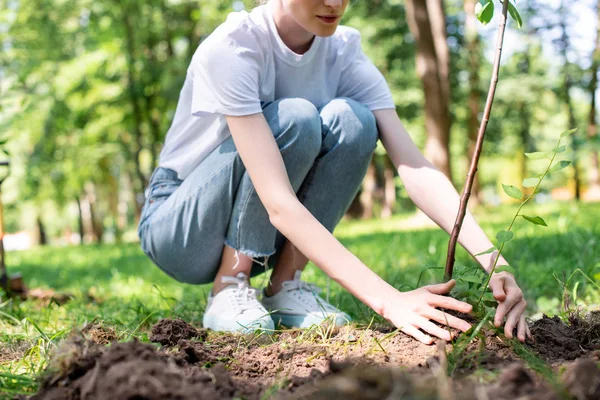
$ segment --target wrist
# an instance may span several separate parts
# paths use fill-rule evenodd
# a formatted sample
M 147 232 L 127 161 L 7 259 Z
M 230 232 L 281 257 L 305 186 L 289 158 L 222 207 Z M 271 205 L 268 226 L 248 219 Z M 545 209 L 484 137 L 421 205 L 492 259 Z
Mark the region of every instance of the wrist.
M 403 293 L 392 287 L 393 292 L 388 292 L 381 296 L 379 300 L 379 310 L 373 308 L 378 314 L 387 320 L 389 320 L 394 308 L 400 307 L 402 303 L 401 298 Z

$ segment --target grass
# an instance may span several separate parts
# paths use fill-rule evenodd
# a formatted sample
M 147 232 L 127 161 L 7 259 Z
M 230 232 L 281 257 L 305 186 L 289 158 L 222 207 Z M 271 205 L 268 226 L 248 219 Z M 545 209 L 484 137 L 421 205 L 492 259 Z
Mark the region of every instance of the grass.
M 161 318 L 177 316 L 200 326 L 209 286 L 182 285 L 164 274 L 147 259 L 136 244 L 60 248 L 50 247 L 7 254 L 7 262 L 10 272 L 21 272 L 29 287 L 51 288 L 74 295 L 72 300 L 63 305 L 26 301 L 22 302 L 6 301 L 0 303 L 0 391 L 7 394 L 30 393 L 38 386 L 35 379 L 47 364 L 48 356 L 54 347 L 74 329 L 96 320 L 114 328 L 120 340 L 147 340 L 148 329 Z M 516 269 L 518 278 L 528 300 L 530 314 L 541 312 L 559 314 L 564 290 L 575 291 L 579 304 L 600 304 L 600 294 L 593 283 L 600 283 L 600 204 L 564 204 L 527 205 L 530 214 L 542 216 L 549 224 L 548 228 L 537 227 L 521 220 L 515 228 L 516 238 L 507 245 L 505 256 Z M 343 221 L 334 234 L 368 266 L 401 290 L 408 290 L 421 284 L 441 281 L 449 236 L 436 227 L 412 228 L 410 215 L 398 215 L 389 220 Z M 330 301 L 349 313 L 359 325 L 366 327 L 379 317 L 336 284 L 331 282 Z M 477 210 L 476 216 L 490 237 L 505 226 L 516 210 L 516 205 Z M 313 265 L 304 274 L 305 279 L 324 288 L 328 286 L 327 277 Z M 473 267 L 474 263 L 462 248 L 457 253 L 457 266 Z M 253 285 L 258 286 L 264 283 L 265 277 L 254 277 Z M 582 273 L 575 273 L 565 289 L 562 285 L 578 268 Z

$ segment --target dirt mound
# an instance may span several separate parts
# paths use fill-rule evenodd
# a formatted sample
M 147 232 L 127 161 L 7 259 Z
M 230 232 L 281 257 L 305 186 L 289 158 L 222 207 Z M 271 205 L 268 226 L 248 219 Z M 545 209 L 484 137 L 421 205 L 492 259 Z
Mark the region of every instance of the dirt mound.
M 569 319 L 570 324 L 566 324 L 557 316 L 551 318 L 546 316 L 532 324 L 530 329 L 535 341 L 530 343 L 531 347 L 547 361 L 552 364 L 575 360 L 590 351 L 600 348 L 600 312 L 592 312 L 584 318 L 580 318 L 572 315 Z
M 558 400 L 559 398 L 549 386 L 535 378 L 522 364 L 517 363 L 512 365 L 504 371 L 494 386 L 488 390 L 488 398 L 493 399 L 504 399 L 508 400 L 517 399 L 532 399 Z
M 456 361 L 459 373 L 446 377 L 447 363 L 445 347 L 426 346 L 396 331 L 360 330 L 348 327 L 323 335 L 322 331 L 296 330 L 273 334 L 243 335 L 220 334 L 197 329 L 180 319 L 165 319 L 152 328 L 151 340 L 163 344 L 160 348 L 150 344 L 137 342 L 116 343 L 106 346 L 90 341 L 90 329 L 86 337 L 80 335 L 64 342 L 55 352 L 40 390 L 32 399 L 66 400 L 103 399 L 225 399 L 239 398 L 250 399 L 274 398 L 291 399 L 448 399 L 448 393 L 453 393 L 454 400 L 489 399 L 556 399 L 556 388 L 551 388 L 542 378 L 515 361 L 519 359 L 505 340 L 490 332 L 483 331 L 482 338 L 471 343 Z M 596 316 L 574 321 L 568 325 L 556 318 L 545 317 L 531 328 L 537 339 L 532 348 L 551 361 L 561 360 L 562 378 L 550 383 L 563 388 L 576 400 L 600 400 L 600 369 L 588 349 L 596 346 L 598 332 L 593 330 Z M 504 371 L 494 384 L 483 384 L 481 379 L 471 379 L 474 371 Z M 568 365 L 564 364 L 565 357 L 558 346 L 570 351 L 566 357 L 588 356 Z M 577 352 L 574 343 L 584 347 Z M 549 352 L 554 346 L 559 350 Z
M 567 366 L 562 378 L 565 387 L 570 395 L 577 400 L 596 400 L 600 399 L 600 368 L 597 362 L 589 358 L 579 360 Z
M 40 391 L 31 399 L 63 400 L 90 399 L 90 400 L 111 398 L 116 399 L 178 399 L 217 398 L 231 398 L 237 393 L 228 373 L 222 365 L 208 370 L 187 370 L 178 365 L 169 355 L 158 353 L 154 346 L 137 342 L 127 343 L 115 343 L 108 348 L 92 347 L 87 351 L 83 350 L 75 362 L 71 363 L 66 371 L 59 371 L 54 375 L 45 380 Z M 73 346 L 86 346 L 86 344 L 78 343 Z
M 151 332 L 150 341 L 158 343 L 164 346 L 168 345 L 173 346 L 183 339 L 199 338 L 201 340 L 205 340 L 207 336 L 206 330 L 202 329 L 198 330 L 180 318 L 175 319 L 162 319 L 155 325 L 153 327 Z

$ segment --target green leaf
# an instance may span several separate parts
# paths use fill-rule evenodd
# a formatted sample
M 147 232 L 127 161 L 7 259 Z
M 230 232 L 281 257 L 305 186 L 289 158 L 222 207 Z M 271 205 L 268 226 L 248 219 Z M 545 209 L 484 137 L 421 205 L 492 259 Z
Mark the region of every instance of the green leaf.
M 547 154 L 548 153 L 540 152 L 535 152 L 533 153 L 525 153 L 525 156 L 533 160 L 536 160 L 549 158 Z
M 523 195 L 521 191 L 516 187 L 512 185 L 508 185 L 502 184 L 505 193 L 509 196 L 518 200 L 521 200 Z
M 549 226 L 547 224 L 541 217 L 537 216 L 533 217 L 525 215 L 521 215 L 524 219 L 536 225 L 545 226 L 545 227 Z
M 7 142 L 7 139 L 4 139 L 0 140 L 0 146 L 4 146 Z
M 571 164 L 571 161 L 566 160 L 562 160 L 552 166 L 549 170 L 549 172 L 555 172 L 563 169 L 567 167 Z
M 483 25 L 487 25 L 491 20 L 493 16 L 494 12 L 494 5 L 493 1 L 489 0 L 486 4 L 482 5 L 481 3 L 477 3 L 475 8 L 475 12 L 478 19 Z
M 516 274 L 516 272 L 514 268 L 507 265 L 502 265 L 504 266 L 498 266 L 494 271 L 494 273 L 506 272 L 510 273 L 514 275 Z
M 518 29 L 522 27 L 522 19 L 515 6 L 508 0 L 509 1 L 508 6 L 508 10 L 511 17 L 516 21 Z
M 493 293 L 489 292 L 486 292 L 483 297 L 483 300 L 489 302 L 496 302 L 495 298 L 493 297 Z
M 2 152 L 8 156 L 10 157 L 10 153 L 9 152 L 7 149 L 2 149 Z
M 577 128 L 569 130 L 568 130 L 564 132 L 561 133 L 560 138 L 563 138 L 572 134 L 577 131 Z
M 513 239 L 514 235 L 515 234 L 511 231 L 507 231 L 504 230 L 500 231 L 496 234 L 496 238 L 499 242 L 500 244 L 508 242 Z
M 496 250 L 495 246 L 490 248 L 482 252 L 475 255 L 475 256 L 486 255 L 484 254 L 489 254 Z
M 527 178 L 525 179 L 524 179 L 522 184 L 524 188 L 525 187 L 535 187 L 540 181 L 540 179 L 538 178 Z
M 562 153 L 566 151 L 566 145 L 563 145 L 554 149 L 553 150 L 554 153 Z
M 478 284 L 482 283 L 482 281 L 479 277 L 472 275 L 464 275 L 459 278 L 461 281 Z

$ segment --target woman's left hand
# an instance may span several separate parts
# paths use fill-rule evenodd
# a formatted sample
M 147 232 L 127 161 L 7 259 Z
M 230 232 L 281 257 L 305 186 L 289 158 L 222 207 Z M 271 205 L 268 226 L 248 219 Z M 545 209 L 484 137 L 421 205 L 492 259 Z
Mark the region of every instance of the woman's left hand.
M 500 327 L 506 316 L 506 321 L 504 331 L 505 335 L 509 338 L 513 338 L 513 329 L 517 326 L 517 336 L 520 341 L 524 342 L 526 337 L 531 338 L 531 334 L 524 316 L 524 312 L 527 304 L 523 297 L 523 293 L 517 284 L 513 275 L 504 271 L 499 273 L 494 273 L 490 281 L 489 286 L 493 293 L 494 298 L 499 302 L 494 321 L 495 327 Z

